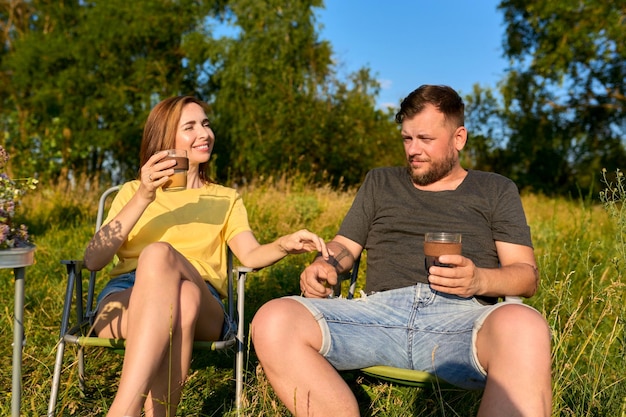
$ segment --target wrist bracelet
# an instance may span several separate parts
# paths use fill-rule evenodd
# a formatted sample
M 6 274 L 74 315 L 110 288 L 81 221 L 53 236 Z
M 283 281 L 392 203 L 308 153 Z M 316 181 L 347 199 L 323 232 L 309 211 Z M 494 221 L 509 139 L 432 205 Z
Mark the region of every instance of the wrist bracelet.
M 332 266 L 337 270 L 339 270 L 340 263 L 339 262 L 334 256 L 330 255 L 329 255 L 328 259 L 324 259 L 322 256 L 321 252 L 318 252 L 317 258 L 322 257 L 324 261 Z

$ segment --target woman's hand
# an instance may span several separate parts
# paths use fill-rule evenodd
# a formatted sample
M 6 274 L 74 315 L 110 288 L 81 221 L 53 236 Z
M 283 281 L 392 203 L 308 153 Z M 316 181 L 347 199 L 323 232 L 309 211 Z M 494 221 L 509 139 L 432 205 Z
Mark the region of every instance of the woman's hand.
M 176 166 L 176 161 L 172 159 L 162 161 L 163 158 L 167 156 L 167 151 L 160 151 L 150 157 L 141 169 L 140 179 L 141 183 L 140 187 L 138 191 L 145 198 L 151 201 L 154 201 L 156 194 L 156 189 L 160 187 L 168 181 L 170 176 L 174 174 L 173 166 Z
M 298 254 L 313 251 L 317 251 L 321 253 L 324 259 L 328 259 L 329 253 L 325 243 L 324 239 L 313 233 L 305 229 L 303 229 L 294 233 L 283 236 L 278 240 L 278 244 L 283 251 L 289 254 Z

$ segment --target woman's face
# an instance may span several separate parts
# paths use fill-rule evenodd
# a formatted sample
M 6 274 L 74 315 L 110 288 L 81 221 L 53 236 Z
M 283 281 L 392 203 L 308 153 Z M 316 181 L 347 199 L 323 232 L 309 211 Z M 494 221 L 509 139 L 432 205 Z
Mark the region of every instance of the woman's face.
M 212 129 L 210 128 L 208 119 L 203 108 L 199 105 L 195 103 L 188 103 L 183 109 L 177 130 L 175 144 L 176 149 L 186 150 L 188 155 L 190 165 L 196 165 L 208 161 L 212 151 L 215 139 Z

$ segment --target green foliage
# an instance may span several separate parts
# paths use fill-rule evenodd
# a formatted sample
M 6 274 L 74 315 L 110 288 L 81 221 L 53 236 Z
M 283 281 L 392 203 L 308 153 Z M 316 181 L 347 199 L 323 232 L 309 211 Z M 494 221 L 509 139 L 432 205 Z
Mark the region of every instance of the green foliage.
M 389 139 L 397 136 L 389 114 L 374 107 L 378 84 L 366 68 L 355 73 L 345 82 L 335 79 L 329 43 L 318 39 L 313 10 L 322 6 L 322 1 L 300 0 L 291 2 L 238 0 L 213 2 L 150 0 L 122 1 L 39 0 L 0 2 L 1 44 L 0 55 L 0 128 L 3 133 L 0 143 L 21 160 L 11 168 L 21 175 L 35 173 L 40 180 L 86 176 L 97 181 L 117 183 L 135 176 L 142 128 L 149 111 L 160 99 L 177 94 L 196 94 L 213 104 L 213 124 L 217 137 L 214 172 L 217 178 L 247 181 L 281 172 L 305 172 L 319 182 L 331 180 L 336 187 L 360 183 L 367 169 L 393 160 L 398 148 L 386 146 Z M 214 36 L 228 22 L 236 29 L 236 36 Z
M 206 13 L 205 3 L 188 0 L 173 2 L 152 0 L 134 1 L 112 0 L 104 2 L 70 0 L 54 1 L 36 0 L 32 1 L 1 2 L 0 13 L 6 20 L 0 53 L 0 68 L 2 107 L 0 122 L 4 135 L 3 141 L 10 152 L 21 157 L 20 163 L 12 166 L 17 172 L 36 173 L 43 180 L 74 177 L 84 174 L 94 177 L 105 174 L 126 178 L 134 176 L 143 121 L 156 101 L 170 95 L 196 92 L 196 81 L 190 72 L 182 70 L 186 61 L 196 62 L 196 50 L 185 50 L 184 37 L 191 32 L 201 33 L 202 18 Z
M 616 233 L 617 251 L 619 255 L 614 261 L 617 267 L 623 272 L 626 267 L 626 182 L 623 171 L 616 169 L 613 181 L 605 169 L 602 173 L 602 178 L 606 188 L 600 192 L 600 199 L 604 205 L 605 209 L 615 223 L 617 229 Z
M 324 6 L 321 0 L 272 1 L 220 0 L 211 2 L 151 0 L 93 2 L 78 0 L 0 1 L 0 142 L 19 162 L 10 167 L 18 176 L 33 175 L 43 181 L 86 176 L 96 182 L 118 182 L 135 176 L 141 129 L 150 108 L 161 99 L 176 94 L 197 94 L 212 104 L 211 120 L 217 137 L 211 175 L 220 180 L 244 183 L 282 173 L 304 173 L 317 183 L 343 187 L 358 184 L 371 167 L 404 163 L 391 110 L 376 109 L 375 102 L 380 86 L 368 68 L 363 68 L 344 78 L 337 77 L 331 44 L 320 38 L 314 11 Z M 467 100 L 470 140 L 463 156 L 466 167 L 496 171 L 511 177 L 521 188 L 552 195 L 595 194 L 596 174 L 603 166 L 613 171 L 626 157 L 624 143 L 626 88 L 624 6 L 600 1 L 504 0 L 499 3 L 507 27 L 502 46 L 512 65 L 496 91 L 476 86 Z
M 626 10 L 623 2 L 613 3 L 603 1 L 535 0 L 531 1 L 503 0 L 498 7 L 504 13 L 506 36 L 503 42 L 506 57 L 510 59 L 512 66 L 501 84 L 508 144 L 502 156 L 510 169 L 502 172 L 517 182 L 519 186 L 551 194 L 575 192 L 577 186 L 584 191 L 592 190 L 597 181 L 593 174 L 605 167 L 612 170 L 625 160 L 624 131 L 626 124 L 626 65 L 626 34 L 623 17 Z
M 322 6 L 320 1 L 301 0 L 292 2 L 240 0 L 230 3 L 232 14 L 232 26 L 237 29 L 238 37 L 223 39 L 219 59 L 223 63 L 214 74 L 208 86 L 208 94 L 214 98 L 215 128 L 218 139 L 215 150 L 220 176 L 244 181 L 281 172 L 296 172 L 309 173 L 316 182 L 330 180 L 334 185 L 359 183 L 368 169 L 385 161 L 386 155 L 393 154 L 400 148 L 387 147 L 388 139 L 396 136 L 389 115 L 375 108 L 374 98 L 378 93 L 379 86 L 366 68 L 352 75 L 350 85 L 335 79 L 331 65 L 331 48 L 327 41 L 318 41 L 313 18 L 313 8 Z
M 527 193 L 522 199 L 532 231 L 541 278 L 539 294 L 527 301 L 547 318 L 553 333 L 553 416 L 622 416 L 626 408 L 626 381 L 622 370 L 626 355 L 624 328 L 626 321 L 626 295 L 623 272 L 613 260 L 620 255 L 616 240 L 619 236 L 616 220 L 604 207 L 586 200 L 576 201 Z M 93 232 L 96 201 L 100 191 L 81 183 L 74 192 L 70 184 L 61 183 L 40 188 L 38 193 L 29 194 L 24 202 L 29 221 L 37 224 L 35 264 L 27 268 L 26 289 L 24 366 L 22 414 L 27 415 L 46 415 L 65 285 L 65 271 L 60 259 L 80 258 Z M 283 233 L 306 227 L 331 239 L 352 201 L 355 190 L 337 191 L 327 186 L 313 186 L 303 177 L 254 182 L 240 189 L 248 210 L 252 226 L 260 240 L 264 242 Z M 393 385 L 370 378 L 355 371 L 341 374 L 358 398 L 362 416 L 467 416 L 476 414 L 482 393 L 457 390 L 427 390 Z M 82 397 L 78 387 L 74 349 L 68 349 L 59 402 L 60 416 L 104 416 L 115 393 L 122 361 L 118 354 L 89 348 L 86 361 L 87 389 Z M 196 354 L 179 409 L 179 414 L 191 416 L 237 415 L 233 407 L 232 356 L 215 353 Z M 297 294 L 300 270 L 311 260 L 311 253 L 289 257 L 274 265 L 250 275 L 247 285 L 246 319 L 249 324 L 256 310 L 269 299 L 288 294 Z M 258 364 L 253 348 L 249 346 L 246 373 L 243 416 L 266 416 L 287 415 L 286 409 L 279 403 Z M 4 314 L 0 315 L 0 332 L 12 335 L 13 280 L 11 270 L 0 270 L 0 279 L 7 284 L 0 287 L 0 293 Z M 12 349 L 9 343 L 0 346 L 0 386 L 10 386 Z M 9 415 L 10 392 L 5 390 L 0 398 L 0 415 Z M 74 219 L 54 221 L 65 209 L 73 213 Z
M 463 167 L 496 172 L 505 172 L 508 164 L 503 160 L 501 150 L 507 145 L 502 143 L 503 117 L 499 104 L 494 92 L 489 88 L 482 88 L 478 85 L 474 85 L 472 93 L 464 97 L 465 107 L 465 123 L 469 131 L 468 142 L 461 155 L 461 159 Z
M 603 207 L 584 201 L 574 202 L 562 199 L 552 199 L 534 195 L 523 199 L 531 225 L 541 279 L 540 289 L 537 296 L 528 301 L 543 313 L 553 330 L 552 352 L 553 374 L 554 416 L 621 416 L 621 408 L 626 404 L 626 380 L 621 369 L 626 353 L 626 341 L 624 337 L 624 326 L 626 315 L 626 304 L 624 275 L 616 268 L 613 261 L 617 250 L 614 238 L 617 227 Z

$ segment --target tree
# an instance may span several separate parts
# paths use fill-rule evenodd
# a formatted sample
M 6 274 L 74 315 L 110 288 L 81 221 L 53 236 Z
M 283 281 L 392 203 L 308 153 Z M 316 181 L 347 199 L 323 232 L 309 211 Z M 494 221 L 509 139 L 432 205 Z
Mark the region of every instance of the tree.
M 572 191 L 576 187 L 588 189 L 594 186 L 594 175 L 599 174 L 602 168 L 613 170 L 626 160 L 626 19 L 626 3 L 597 0 L 574 1 L 568 0 L 503 0 L 498 7 L 503 11 L 506 24 L 505 54 L 514 64 L 501 87 L 504 99 L 506 124 L 510 129 L 508 152 L 516 174 L 525 185 L 548 193 Z
M 328 42 L 317 39 L 313 9 L 322 5 L 320 0 L 302 0 L 294 1 L 270 0 L 262 2 L 251 0 L 230 1 L 227 21 L 237 29 L 237 37 L 222 39 L 222 46 L 213 59 L 217 68 L 208 85 L 206 95 L 214 98 L 215 128 L 218 139 L 215 150 L 219 172 L 235 180 L 248 180 L 255 177 L 298 172 L 310 175 L 315 181 L 330 180 L 336 185 L 343 183 L 348 185 L 360 182 L 366 170 L 385 158 L 390 151 L 384 144 L 393 134 L 393 125 L 388 114 L 375 108 L 374 100 L 379 87 L 366 68 L 356 73 L 349 80 L 341 82 L 334 76 L 331 59 L 332 51 Z
M 134 176 L 137 171 L 137 158 L 143 121 L 156 101 L 169 95 L 195 92 L 197 86 L 193 71 L 183 71 L 186 61 L 194 62 L 193 50 L 186 49 L 185 41 L 188 34 L 200 32 L 207 7 L 204 3 L 191 0 L 168 2 L 153 0 L 134 1 L 114 0 L 95 2 L 79 0 L 43 0 L 23 1 L 5 0 L 0 5 L 2 21 L 2 50 L 0 56 L 0 76 L 2 80 L 2 112 L 0 118 L 5 135 L 5 145 L 11 154 L 22 155 L 14 170 L 29 174 L 34 172 L 42 179 L 70 178 L 82 175 L 96 176 L 103 172 L 121 179 Z
M 151 108 L 164 97 L 180 94 L 198 95 L 212 104 L 212 123 L 218 139 L 214 154 L 217 180 L 226 181 L 298 172 L 314 180 L 349 185 L 360 182 L 367 169 L 387 161 L 397 152 L 386 144 L 397 135 L 389 113 L 374 107 L 379 86 L 366 68 L 351 75 L 348 80 L 338 80 L 333 69 L 331 45 L 317 38 L 313 9 L 323 6 L 321 0 L 216 1 L 178 0 L 93 1 L 81 0 L 0 0 L 2 48 L 0 52 L 1 101 L 0 126 L 4 134 L 3 144 L 20 163 L 12 167 L 21 174 L 36 175 L 42 180 L 83 176 L 117 182 L 135 177 L 142 126 Z M 238 30 L 236 36 L 216 37 L 212 32 L 228 21 Z

